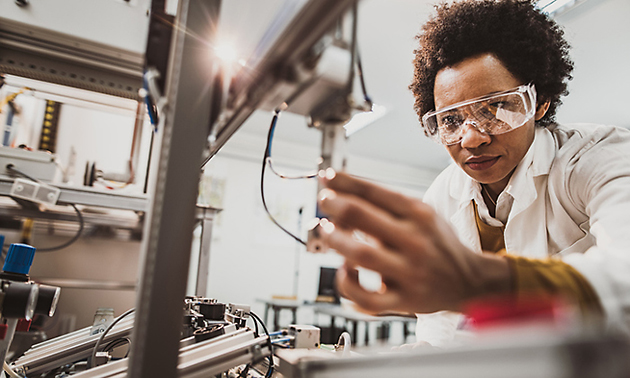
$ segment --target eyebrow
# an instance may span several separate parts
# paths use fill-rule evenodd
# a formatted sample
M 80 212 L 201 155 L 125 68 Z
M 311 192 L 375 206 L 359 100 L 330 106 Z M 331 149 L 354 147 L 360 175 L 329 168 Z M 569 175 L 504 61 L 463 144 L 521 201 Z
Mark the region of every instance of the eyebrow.
M 458 104 L 462 104 L 479 101 L 492 96 L 510 92 L 516 90 L 522 86 L 517 86 L 519 87 L 512 88 L 505 90 L 501 90 L 492 92 L 476 97 L 469 99 L 463 100 L 447 106 L 442 109 L 438 110 L 436 108 L 436 112 L 440 112 L 444 111 L 445 112 L 453 110 L 457 108 Z

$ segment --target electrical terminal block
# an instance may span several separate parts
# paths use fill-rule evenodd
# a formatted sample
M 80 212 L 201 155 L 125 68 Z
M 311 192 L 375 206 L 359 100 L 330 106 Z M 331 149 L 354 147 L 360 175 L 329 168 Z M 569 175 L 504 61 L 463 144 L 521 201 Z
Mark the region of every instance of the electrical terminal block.
M 25 179 L 16 178 L 10 190 L 10 196 L 34 202 L 43 205 L 54 205 L 56 204 L 61 192 L 59 188 Z
M 319 348 L 320 344 L 320 328 L 310 325 L 290 325 L 288 329 L 288 337 L 293 339 L 291 345 L 292 343 L 293 348 L 300 349 L 300 348 L 313 349 Z
M 225 320 L 236 325 L 236 326 L 240 328 L 246 326 L 246 322 L 250 315 L 250 306 L 248 305 L 236 304 L 230 303 L 227 307 L 225 314 Z

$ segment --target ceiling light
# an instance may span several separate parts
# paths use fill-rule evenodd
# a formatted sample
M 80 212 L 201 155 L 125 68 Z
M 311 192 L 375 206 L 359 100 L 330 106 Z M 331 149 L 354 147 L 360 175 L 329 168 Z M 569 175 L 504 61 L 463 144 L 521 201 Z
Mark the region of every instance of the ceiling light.
M 354 115 L 351 119 L 344 127 L 346 131 L 346 137 L 348 137 L 356 132 L 360 130 L 384 116 L 387 112 L 387 110 L 384 106 L 373 104 L 370 112 L 361 112 Z
M 536 3 L 536 7 L 543 12 L 552 16 L 565 12 L 570 9 L 581 3 L 587 0 L 540 0 Z

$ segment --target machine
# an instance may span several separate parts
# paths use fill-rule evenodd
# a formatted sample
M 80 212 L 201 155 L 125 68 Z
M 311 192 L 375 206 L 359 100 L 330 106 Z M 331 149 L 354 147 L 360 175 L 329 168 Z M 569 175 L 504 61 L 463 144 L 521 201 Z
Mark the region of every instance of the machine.
M 53 316 L 56 309 L 60 293 L 60 288 L 46 285 L 39 285 L 29 279 L 28 273 L 32 264 L 35 250 L 32 246 L 13 243 L 9 248 L 0 277 L 0 358 L 5 361 L 16 331 L 28 331 L 34 315 Z M 11 371 L 5 366 L 4 371 Z
M 255 364 L 269 357 L 271 353 L 271 344 L 268 336 L 259 334 L 245 325 L 250 316 L 249 307 L 244 305 L 224 304 L 210 298 L 188 297 L 184 300 L 183 311 L 184 315 L 180 330 L 178 366 L 180 376 L 199 377 L 216 375 L 247 364 Z M 11 364 L 11 369 L 20 376 L 31 377 L 49 376 L 54 377 L 71 375 L 78 377 L 112 377 L 125 376 L 129 365 L 129 358 L 123 357 L 113 358 L 113 351 L 121 346 L 129 350 L 134 341 L 131 337 L 135 316 L 132 309 L 98 328 L 89 327 L 37 344 Z

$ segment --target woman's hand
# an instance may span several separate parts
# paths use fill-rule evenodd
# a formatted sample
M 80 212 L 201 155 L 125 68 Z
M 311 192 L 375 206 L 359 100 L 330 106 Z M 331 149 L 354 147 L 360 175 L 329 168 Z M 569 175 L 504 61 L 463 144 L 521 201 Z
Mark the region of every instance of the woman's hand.
M 322 237 L 329 246 L 345 257 L 347 263 L 336 273 L 339 292 L 367 312 L 376 313 L 390 310 L 418 313 L 424 313 L 442 310 L 461 310 L 462 304 L 470 299 L 487 294 L 509 290 L 509 268 L 505 259 L 492 255 L 475 253 L 461 243 L 449 224 L 438 216 L 432 208 L 420 201 L 352 177 L 347 174 L 328 171 L 323 183 L 327 188 L 320 192 L 319 207 L 336 227 L 325 227 Z M 366 290 L 358 283 L 357 265 L 381 274 L 383 284 L 381 290 L 374 292 Z M 352 235 L 358 229 L 369 237 L 370 243 L 360 241 Z

